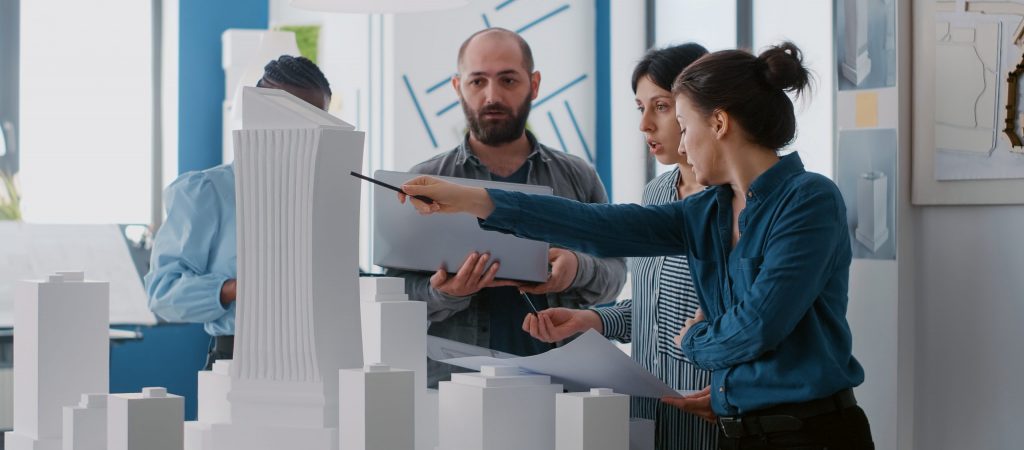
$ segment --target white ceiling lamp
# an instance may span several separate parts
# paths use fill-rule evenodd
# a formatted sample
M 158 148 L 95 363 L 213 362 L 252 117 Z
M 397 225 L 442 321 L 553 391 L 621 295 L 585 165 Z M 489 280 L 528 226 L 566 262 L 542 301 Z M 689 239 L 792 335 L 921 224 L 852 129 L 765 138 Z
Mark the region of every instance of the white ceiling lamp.
M 291 0 L 291 5 L 297 8 L 316 11 L 329 12 L 358 13 L 400 13 L 419 12 L 458 8 L 469 4 L 471 0 Z

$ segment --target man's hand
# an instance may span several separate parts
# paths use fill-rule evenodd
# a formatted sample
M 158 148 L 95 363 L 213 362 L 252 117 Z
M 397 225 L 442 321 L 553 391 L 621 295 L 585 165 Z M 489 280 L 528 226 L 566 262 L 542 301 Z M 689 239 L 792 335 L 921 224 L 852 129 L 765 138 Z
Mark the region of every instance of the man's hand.
M 690 396 L 680 397 L 662 397 L 661 401 L 669 405 L 700 417 L 712 423 L 717 422 L 717 417 L 711 407 L 711 402 L 710 385 L 699 392 Z
M 552 308 L 541 311 L 536 314 L 528 314 L 524 320 L 522 328 L 536 339 L 550 343 L 561 341 L 576 334 L 591 329 L 595 329 L 599 332 L 603 332 L 603 326 L 599 316 L 595 312 L 588 310 L 576 310 L 564 308 Z
M 220 302 L 222 306 L 226 308 L 230 306 L 236 299 L 236 293 L 237 283 L 236 279 L 229 279 L 224 282 L 221 289 L 220 294 Z
M 548 280 L 544 283 L 535 285 L 520 285 L 520 289 L 524 292 L 531 294 L 535 294 L 558 293 L 563 292 L 569 288 L 575 280 L 579 264 L 577 256 L 574 252 L 568 250 L 557 248 L 551 248 L 549 251 L 549 262 L 551 265 L 551 273 Z
M 681 347 L 681 343 L 684 338 L 686 334 L 692 326 L 704 320 L 705 318 L 703 313 L 701 309 L 698 309 L 695 314 L 695 317 L 684 321 L 684 325 L 681 329 L 678 335 L 675 336 L 673 340 L 677 348 Z
M 454 276 L 449 276 L 444 266 L 440 267 L 438 271 L 430 278 L 431 287 L 449 296 L 460 297 L 472 295 L 486 287 L 507 286 L 512 286 L 516 283 L 509 281 L 495 281 L 494 278 L 501 264 L 497 262 L 487 265 L 490 255 L 486 253 L 482 255 L 472 251 Z

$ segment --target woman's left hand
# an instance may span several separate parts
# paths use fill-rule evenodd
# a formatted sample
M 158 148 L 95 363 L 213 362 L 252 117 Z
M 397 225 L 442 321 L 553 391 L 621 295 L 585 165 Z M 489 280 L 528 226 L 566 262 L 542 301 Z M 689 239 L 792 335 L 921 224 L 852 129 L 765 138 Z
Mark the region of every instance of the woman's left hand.
M 677 348 L 681 347 L 682 341 L 689 329 L 694 325 L 704 320 L 705 318 L 703 313 L 701 309 L 698 309 L 695 314 L 693 318 L 685 320 L 684 325 L 681 329 L 678 335 L 675 336 L 673 340 Z
M 700 417 L 709 422 L 714 423 L 718 420 L 711 407 L 711 400 L 710 385 L 695 394 L 683 397 L 664 397 L 660 400 L 669 405 L 677 408 L 683 411 Z

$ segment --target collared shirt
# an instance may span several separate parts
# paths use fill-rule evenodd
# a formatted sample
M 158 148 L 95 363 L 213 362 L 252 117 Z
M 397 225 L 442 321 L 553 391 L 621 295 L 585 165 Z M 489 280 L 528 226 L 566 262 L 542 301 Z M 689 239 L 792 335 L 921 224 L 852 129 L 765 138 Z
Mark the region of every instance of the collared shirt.
M 482 306 L 482 296 L 451 297 L 434 289 L 429 284 L 430 273 L 389 270 L 388 275 L 405 277 L 406 291 L 411 299 L 428 302 L 429 334 L 483 347 L 491 346 L 490 318 L 487 308 Z M 607 203 L 607 196 L 604 187 L 593 168 L 578 157 L 554 150 L 539 143 L 531 133 L 526 132 L 533 149 L 525 162 L 527 166 L 527 184 L 552 186 L 553 195 L 586 203 Z M 603 258 L 577 253 L 579 264 L 574 282 L 566 292 L 547 294 L 548 306 L 576 308 L 607 302 L 615 299 L 625 282 L 626 272 L 625 259 L 616 257 Z M 411 172 L 425 174 L 487 180 L 491 179 L 490 171 L 473 153 L 469 145 L 467 135 L 463 142 L 453 150 L 436 156 L 412 168 Z M 454 368 L 428 360 L 428 380 L 431 385 L 448 378 Z
M 203 323 L 205 331 L 213 336 L 234 334 L 235 301 L 226 309 L 220 302 L 220 291 L 224 282 L 237 276 L 236 260 L 235 181 L 233 164 L 228 164 L 201 171 L 183 174 L 165 189 L 166 219 L 156 235 L 151 256 L 150 272 L 144 278 L 150 309 L 158 316 L 167 321 Z
M 706 319 L 690 328 L 683 340 L 681 351 L 698 366 L 712 371 L 712 409 L 720 416 L 740 415 L 775 405 L 822 398 L 864 382 L 864 371 L 852 354 L 852 337 L 846 317 L 851 250 L 843 200 L 835 184 L 821 175 L 806 172 L 797 153 L 783 157 L 751 184 L 738 224 L 741 237 L 733 249 L 731 242 L 733 223 L 733 191 L 728 185 L 711 187 L 680 202 L 663 205 L 587 205 L 555 198 L 488 189 L 496 210 L 480 225 L 486 228 L 551 242 L 581 251 L 604 256 L 658 256 L 687 254 L 694 282 Z
M 630 258 L 628 262 L 632 284 L 632 297 L 621 301 L 612 306 L 593 308 L 602 321 L 603 334 L 607 337 L 631 343 L 631 356 L 635 361 L 674 389 L 681 390 L 701 390 L 710 384 L 710 371 L 703 370 L 687 359 L 673 341 L 686 320 L 694 317 L 699 302 L 690 273 L 687 257 L 683 255 Z M 660 449 L 677 449 L 708 450 L 717 448 L 717 427 L 701 418 L 653 398 L 632 397 L 631 416 L 656 420 L 655 446 Z M 642 199 L 644 205 L 657 205 L 679 201 L 677 185 L 680 173 L 677 165 L 674 169 L 657 177 L 645 186 Z

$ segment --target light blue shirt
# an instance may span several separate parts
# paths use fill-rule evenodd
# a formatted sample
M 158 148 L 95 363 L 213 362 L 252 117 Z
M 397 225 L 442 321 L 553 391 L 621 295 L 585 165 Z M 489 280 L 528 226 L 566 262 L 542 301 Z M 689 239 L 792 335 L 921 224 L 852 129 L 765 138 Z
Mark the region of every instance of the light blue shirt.
M 164 195 L 167 217 L 156 235 L 151 257 L 150 271 L 144 278 L 149 308 L 162 319 L 174 322 L 204 323 L 205 331 L 213 336 L 234 334 L 235 302 L 225 309 L 220 302 L 220 291 L 225 281 L 236 278 L 236 232 L 235 177 L 233 164 L 227 164 L 200 171 L 183 174 L 166 188 Z

